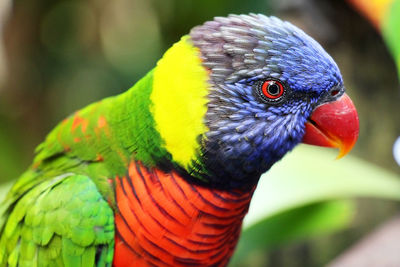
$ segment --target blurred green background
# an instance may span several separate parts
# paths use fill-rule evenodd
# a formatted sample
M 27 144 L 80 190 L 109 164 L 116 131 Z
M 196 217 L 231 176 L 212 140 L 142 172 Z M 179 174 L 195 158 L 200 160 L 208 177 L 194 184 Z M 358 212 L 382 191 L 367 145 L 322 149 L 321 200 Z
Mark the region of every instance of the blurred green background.
M 399 176 L 400 172 L 392 156 L 392 145 L 400 133 L 399 90 L 396 67 L 381 37 L 369 23 L 344 1 L 330 0 L 253 0 L 249 1 L 237 0 L 151 0 L 51 0 L 17 0 L 13 1 L 1 0 L 0 20 L 2 37 L 0 60 L 0 183 L 5 183 L 14 179 L 30 164 L 35 147 L 56 124 L 70 113 L 96 100 L 125 91 L 154 66 L 165 50 L 193 27 L 217 16 L 225 16 L 230 13 L 238 14 L 251 12 L 277 16 L 290 21 L 300 27 L 322 44 L 337 62 L 343 74 L 346 87 L 358 110 L 360 119 L 360 138 L 351 154 Z M 265 247 L 262 251 L 249 249 L 244 257 L 231 264 L 237 266 L 320 266 L 328 262 L 355 241 L 387 218 L 398 212 L 400 204 L 383 200 L 362 199 L 355 202 L 357 209 L 350 224 L 338 229 L 331 227 L 328 235 L 322 231 L 310 238 L 306 238 L 307 231 L 299 238 L 278 237 L 278 241 Z M 288 215 L 284 214 L 271 224 L 281 224 L 282 218 L 310 218 L 310 229 L 318 228 L 318 218 L 326 213 L 318 213 L 323 205 L 331 205 L 329 210 L 345 215 L 347 207 L 338 202 L 322 203 L 311 202 Z M 326 214 L 326 218 L 339 218 L 334 215 Z M 320 175 L 324 177 L 324 169 L 320 169 Z M 271 231 L 279 234 L 279 227 Z

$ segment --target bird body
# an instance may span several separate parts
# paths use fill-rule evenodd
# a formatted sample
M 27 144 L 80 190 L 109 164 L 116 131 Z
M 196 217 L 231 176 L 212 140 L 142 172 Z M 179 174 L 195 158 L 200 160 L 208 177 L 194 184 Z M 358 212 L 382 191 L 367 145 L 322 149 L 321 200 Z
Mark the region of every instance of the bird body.
M 154 69 L 123 94 L 102 100 L 74 113 L 59 124 L 37 148 L 33 165 L 18 179 L 0 207 L 0 266 L 161 266 L 225 266 L 232 254 L 240 234 L 241 225 L 259 177 L 303 139 L 307 143 L 341 148 L 346 153 L 353 145 L 358 135 L 358 119 L 351 102 L 345 94 L 342 80 L 336 64 L 317 43 L 296 27 L 278 19 L 253 14 L 218 18 L 195 28 L 167 51 Z M 312 116 L 319 109 L 331 119 L 328 126 L 320 127 L 321 115 Z

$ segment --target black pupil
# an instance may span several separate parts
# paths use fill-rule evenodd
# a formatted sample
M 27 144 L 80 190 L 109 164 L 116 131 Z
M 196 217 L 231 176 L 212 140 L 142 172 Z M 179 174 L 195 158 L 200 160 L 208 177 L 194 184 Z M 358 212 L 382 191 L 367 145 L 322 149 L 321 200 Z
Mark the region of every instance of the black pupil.
M 268 93 L 272 95 L 278 95 L 280 91 L 280 90 L 279 86 L 275 83 L 273 83 L 269 85 L 268 88 Z

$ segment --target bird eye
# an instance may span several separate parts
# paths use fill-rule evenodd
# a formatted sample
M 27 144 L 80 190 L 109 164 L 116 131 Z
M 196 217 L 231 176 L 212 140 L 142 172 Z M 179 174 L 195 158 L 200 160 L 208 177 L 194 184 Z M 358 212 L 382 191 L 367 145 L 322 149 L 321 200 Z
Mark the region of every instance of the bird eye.
M 288 92 L 286 92 L 287 87 L 280 80 L 273 78 L 267 78 L 269 79 L 257 81 L 254 86 L 254 91 L 258 98 L 264 102 L 270 103 L 273 104 L 277 104 L 281 102 L 284 99 Z
M 282 99 L 285 94 L 285 87 L 279 80 L 271 78 L 269 78 L 269 79 L 257 82 L 256 85 L 255 90 L 258 96 L 265 102 L 271 103 L 278 102 Z
M 277 99 L 282 96 L 284 92 L 284 88 L 282 84 L 279 82 L 275 80 L 266 80 L 262 85 L 262 92 L 264 95 L 266 97 L 273 100 Z

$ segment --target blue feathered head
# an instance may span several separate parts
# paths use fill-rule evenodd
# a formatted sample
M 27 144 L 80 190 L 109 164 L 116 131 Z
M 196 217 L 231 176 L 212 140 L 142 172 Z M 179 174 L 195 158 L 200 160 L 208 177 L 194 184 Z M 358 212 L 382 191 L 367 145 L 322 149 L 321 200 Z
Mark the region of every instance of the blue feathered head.
M 201 163 L 197 165 L 199 174 L 221 186 L 238 187 L 255 184 L 261 174 L 266 171 L 278 160 L 304 138 L 310 117 L 316 108 L 326 103 L 331 103 L 341 99 L 344 93 L 343 81 L 338 67 L 334 61 L 318 43 L 298 28 L 277 18 L 256 14 L 248 15 L 231 15 L 227 17 L 218 17 L 190 31 L 191 42 L 200 49 L 203 66 L 210 71 L 210 90 L 206 124 L 209 130 L 202 139 Z M 313 121 L 312 125 L 319 130 L 317 123 Z M 324 144 L 313 141 L 318 145 Z

